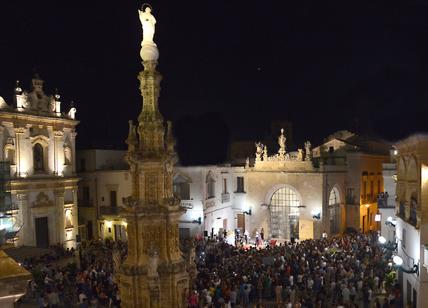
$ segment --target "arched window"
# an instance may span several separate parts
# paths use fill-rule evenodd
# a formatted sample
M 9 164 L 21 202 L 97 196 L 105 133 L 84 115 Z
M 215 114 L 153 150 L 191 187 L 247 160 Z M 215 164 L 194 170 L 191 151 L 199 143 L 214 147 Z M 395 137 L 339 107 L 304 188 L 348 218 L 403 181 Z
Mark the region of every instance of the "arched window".
M 182 200 L 190 200 L 190 185 L 189 180 L 184 177 L 180 175 L 176 177 L 175 176 L 173 183 L 173 189 L 174 195 Z
M 33 148 L 33 152 L 34 170 L 36 172 L 41 172 L 45 171 L 44 162 L 44 150 L 41 144 L 37 143 L 36 143 Z
M 329 200 L 329 205 L 334 205 L 340 203 L 338 191 L 339 190 L 335 187 L 331 190 Z
M 206 179 L 206 183 L 207 199 L 214 198 L 215 196 L 215 181 L 210 171 Z
M 299 235 L 299 229 L 298 225 L 299 221 L 299 213 L 300 199 L 295 190 L 292 188 L 286 186 L 279 189 L 272 195 L 270 203 L 271 225 L 271 233 L 273 238 L 281 238 L 289 240 L 292 238 L 298 239 Z

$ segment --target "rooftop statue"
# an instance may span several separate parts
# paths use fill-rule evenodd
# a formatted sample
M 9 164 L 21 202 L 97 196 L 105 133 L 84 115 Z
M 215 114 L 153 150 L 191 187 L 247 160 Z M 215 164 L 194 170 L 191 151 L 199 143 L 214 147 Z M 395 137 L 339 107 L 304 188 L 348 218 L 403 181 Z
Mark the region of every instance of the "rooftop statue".
M 285 149 L 286 145 L 286 138 L 284 134 L 284 130 L 285 129 L 281 128 L 281 133 L 279 137 L 278 138 L 279 149 L 278 152 L 280 161 L 285 159 L 285 155 L 286 151 Z
M 151 13 L 151 7 L 147 5 L 145 8 L 143 5 L 142 10 L 139 10 L 139 16 L 143 31 L 143 38 L 142 45 L 146 43 L 153 44 L 154 44 L 153 37 L 154 37 L 156 20 L 154 16 Z

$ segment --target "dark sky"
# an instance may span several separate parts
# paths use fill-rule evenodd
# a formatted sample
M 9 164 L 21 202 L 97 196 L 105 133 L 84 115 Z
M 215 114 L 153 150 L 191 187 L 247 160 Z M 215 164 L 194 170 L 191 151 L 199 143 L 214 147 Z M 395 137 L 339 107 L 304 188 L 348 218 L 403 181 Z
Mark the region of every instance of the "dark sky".
M 396 140 L 416 131 L 428 131 L 428 17 L 428 2 L 387 0 L 331 1 L 243 1 L 239 0 L 197 1 L 151 1 L 157 21 L 155 39 L 160 51 L 159 70 L 163 75 L 160 108 L 165 118 L 175 121 L 178 143 L 201 162 L 221 160 L 228 141 L 232 139 L 258 139 L 265 135 L 271 122 L 287 120 L 293 123 L 294 138 L 299 145 L 307 138 L 316 144 L 329 134 L 342 128 L 378 135 L 390 140 Z M 80 124 L 78 128 L 78 143 L 80 147 L 123 147 L 127 132 L 127 119 L 136 119 L 142 105 L 136 76 L 142 68 L 139 57 L 141 29 L 137 11 L 142 2 L 134 1 L 0 1 L 0 94 L 10 103 L 15 80 L 20 79 L 27 90 L 33 72 L 37 71 L 46 82 L 47 93 L 58 87 L 66 107 L 71 99 L 76 103 Z

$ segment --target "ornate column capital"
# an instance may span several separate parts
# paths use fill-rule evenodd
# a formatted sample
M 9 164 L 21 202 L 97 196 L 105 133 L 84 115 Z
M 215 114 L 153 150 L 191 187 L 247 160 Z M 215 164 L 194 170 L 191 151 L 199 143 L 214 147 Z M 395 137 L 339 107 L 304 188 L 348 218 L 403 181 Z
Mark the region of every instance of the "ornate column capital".
M 57 130 L 53 132 L 55 137 L 59 138 L 64 136 L 64 132 L 59 130 Z
M 15 134 L 24 134 L 26 132 L 27 128 L 25 127 L 15 127 L 14 130 L 15 130 Z
M 28 201 L 28 194 L 23 193 L 19 193 L 15 195 L 17 196 L 16 197 L 17 201 Z

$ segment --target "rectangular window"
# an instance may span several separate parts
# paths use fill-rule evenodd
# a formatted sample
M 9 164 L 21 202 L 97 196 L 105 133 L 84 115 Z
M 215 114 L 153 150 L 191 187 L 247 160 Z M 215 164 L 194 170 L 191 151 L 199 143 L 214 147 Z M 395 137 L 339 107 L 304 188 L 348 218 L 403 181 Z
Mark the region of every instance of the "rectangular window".
M 117 207 L 117 192 L 115 191 L 110 191 L 110 205 L 113 207 Z
M 223 194 L 227 194 L 228 193 L 227 186 L 227 180 L 225 177 L 223 180 Z
M 405 249 L 406 247 L 406 229 L 403 228 L 402 231 L 402 248 Z
M 367 196 L 366 197 L 367 193 L 367 186 L 366 188 L 367 184 L 366 181 L 363 181 L 363 196 L 364 200 Z
M 381 187 L 381 181 L 382 180 L 378 179 L 377 184 L 377 192 L 378 194 L 382 192 Z
M 237 177 L 237 192 L 241 192 L 241 193 L 245 192 L 244 189 L 244 177 Z
M 81 172 L 85 172 L 86 170 L 86 159 L 82 159 L 84 158 L 80 159 L 80 170 Z
M 370 182 L 370 198 L 372 198 L 374 193 L 374 182 L 372 179 Z
M 90 199 L 90 191 L 88 186 L 84 186 L 82 190 L 83 198 L 83 202 L 88 203 L 89 203 Z M 83 205 L 87 205 L 89 204 L 85 204 Z

